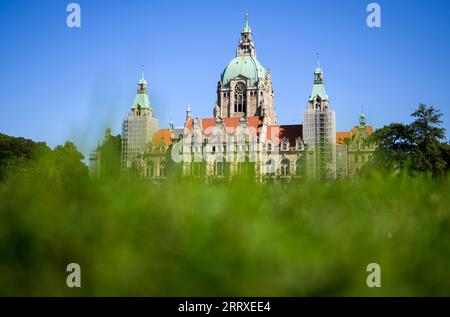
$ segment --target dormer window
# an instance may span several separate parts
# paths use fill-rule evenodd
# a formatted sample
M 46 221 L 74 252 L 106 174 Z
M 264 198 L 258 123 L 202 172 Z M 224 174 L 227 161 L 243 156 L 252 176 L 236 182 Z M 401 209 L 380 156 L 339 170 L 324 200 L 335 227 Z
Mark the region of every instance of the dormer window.
M 303 147 L 303 143 L 300 137 L 298 139 L 297 137 L 296 144 L 296 148 L 297 150 L 301 150 Z
M 283 138 L 282 143 L 282 149 L 283 151 L 287 151 L 289 148 L 289 143 L 287 139 L 285 138 Z

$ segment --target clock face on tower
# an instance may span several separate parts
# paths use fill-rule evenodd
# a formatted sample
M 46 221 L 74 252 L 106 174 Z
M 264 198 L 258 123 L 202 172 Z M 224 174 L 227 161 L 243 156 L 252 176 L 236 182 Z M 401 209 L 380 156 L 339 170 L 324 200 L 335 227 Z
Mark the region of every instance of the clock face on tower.
M 245 91 L 246 87 L 244 83 L 242 82 L 240 82 L 236 84 L 235 89 L 235 93 L 238 95 L 243 95 Z

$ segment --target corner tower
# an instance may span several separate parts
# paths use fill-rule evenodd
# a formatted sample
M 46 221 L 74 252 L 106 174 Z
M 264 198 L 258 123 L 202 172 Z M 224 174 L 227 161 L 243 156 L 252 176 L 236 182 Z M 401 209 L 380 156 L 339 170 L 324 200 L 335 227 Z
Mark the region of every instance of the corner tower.
M 147 92 L 147 82 L 144 77 L 144 72 L 142 68 L 141 77 L 139 81 L 135 98 L 128 116 L 123 120 L 122 127 L 122 147 L 121 151 L 122 169 L 125 170 L 135 166 L 139 166 L 138 160 L 145 152 L 147 144 L 151 141 L 153 136 L 159 129 L 159 123 L 157 119 L 153 117 L 153 110 Z
M 313 179 L 336 178 L 336 139 L 335 112 L 329 108 L 329 99 L 324 87 L 323 72 L 320 63 L 319 58 L 317 58 L 317 67 L 314 73 L 314 79 L 312 91 L 308 101 L 308 105 L 304 112 L 303 133 L 304 141 L 307 146 L 307 172 Z
M 215 117 L 247 117 L 254 116 L 265 117 L 269 124 L 276 124 L 276 115 L 274 107 L 274 95 L 271 78 L 270 71 L 265 69 L 256 57 L 256 51 L 253 39 L 253 34 L 248 22 L 248 14 L 246 14 L 245 19 L 235 57 L 223 71 L 217 89 L 217 101 L 214 113 Z

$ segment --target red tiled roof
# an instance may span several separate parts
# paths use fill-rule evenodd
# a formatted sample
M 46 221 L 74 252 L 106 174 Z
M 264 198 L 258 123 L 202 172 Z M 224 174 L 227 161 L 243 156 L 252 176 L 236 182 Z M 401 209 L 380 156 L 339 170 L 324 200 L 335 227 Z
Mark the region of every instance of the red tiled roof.
M 373 133 L 373 129 L 372 126 L 368 125 L 370 126 L 366 126 L 366 133 L 367 135 L 371 135 Z M 356 126 L 352 128 L 352 136 L 356 134 L 356 133 L 359 129 L 359 126 Z
M 172 134 L 170 130 L 168 129 L 159 129 L 155 134 L 152 139 L 152 144 L 155 146 L 160 146 L 161 143 L 166 143 L 164 144 L 169 145 L 173 143 L 172 138 Z
M 354 126 L 351 131 L 340 132 L 336 132 L 336 143 L 339 144 L 344 144 L 344 140 L 353 138 L 353 137 L 358 131 L 359 130 L 359 126 Z M 366 126 L 366 131 L 367 135 L 371 135 L 373 133 L 373 129 L 372 126 L 368 125 L 370 126 Z
M 302 125 L 270 125 L 272 126 L 268 126 L 268 130 L 267 137 L 268 140 L 273 138 L 274 137 L 275 138 L 271 141 L 277 141 L 277 143 L 280 143 L 283 138 L 287 138 L 291 146 L 295 146 L 297 137 L 302 137 Z M 278 140 L 276 139 L 277 135 L 278 133 Z
M 302 125 L 298 124 L 299 125 L 272 125 L 268 126 L 266 139 L 268 140 L 273 139 L 278 145 L 283 138 L 288 138 L 290 146 L 295 146 L 297 137 L 303 137 L 302 132 L 303 132 Z M 153 145 L 158 146 L 163 142 L 167 145 L 173 144 L 173 133 L 168 129 L 159 129 L 153 137 L 152 142 Z M 358 132 L 359 126 L 354 126 L 351 131 L 336 132 L 336 144 L 344 144 L 344 139 L 350 139 Z M 225 127 L 227 131 L 232 132 L 239 126 L 240 118 L 238 117 L 227 117 L 222 119 Z M 262 120 L 258 117 L 248 117 L 247 122 L 250 127 L 254 128 L 259 137 L 260 132 L 260 128 L 262 124 Z M 202 130 L 205 131 L 216 125 L 216 118 L 201 118 L 199 119 Z M 373 133 L 373 129 L 370 125 L 365 127 L 367 135 L 371 135 Z M 194 119 L 189 119 L 187 126 L 188 129 L 192 129 Z M 278 139 L 276 139 L 277 133 L 278 135 Z
M 336 132 L 336 143 L 339 144 L 344 144 L 345 139 L 350 139 L 352 135 L 352 132 L 346 131 L 344 132 Z
M 280 140 L 273 140 L 279 143 L 282 138 L 285 137 L 289 140 L 290 145 L 295 145 L 296 139 L 298 136 L 302 137 L 302 125 L 268 125 L 268 130 L 266 138 L 268 140 L 274 137 L 278 134 Z M 227 131 L 232 132 L 239 126 L 240 117 L 227 117 L 222 119 L 225 127 Z M 260 133 L 260 129 L 262 125 L 262 121 L 260 117 L 250 116 L 252 117 L 247 117 L 247 123 L 249 127 L 253 128 L 258 136 Z M 206 131 L 215 126 L 216 122 L 216 118 L 199 118 L 200 125 L 203 131 Z M 189 119 L 187 126 L 188 129 L 192 129 L 194 119 Z

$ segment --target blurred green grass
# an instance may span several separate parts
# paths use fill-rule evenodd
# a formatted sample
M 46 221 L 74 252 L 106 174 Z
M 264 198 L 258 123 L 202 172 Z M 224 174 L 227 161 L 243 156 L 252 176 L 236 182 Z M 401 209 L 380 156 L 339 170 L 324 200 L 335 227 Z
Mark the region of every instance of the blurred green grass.
M 450 296 L 450 179 L 432 179 L 428 177 L 372 173 L 356 179 L 331 182 L 316 182 L 303 180 L 297 183 L 265 185 L 243 180 L 225 184 L 210 185 L 188 180 L 171 180 L 158 184 L 128 178 L 104 179 L 75 179 L 62 183 L 41 175 L 30 177 L 12 177 L 0 185 L 0 296 L 317 296 Z M 382 272 L 382 288 L 371 289 L 366 286 L 366 266 L 373 262 L 380 263 Z M 71 289 L 66 286 L 66 265 L 72 262 L 81 264 L 81 289 Z

